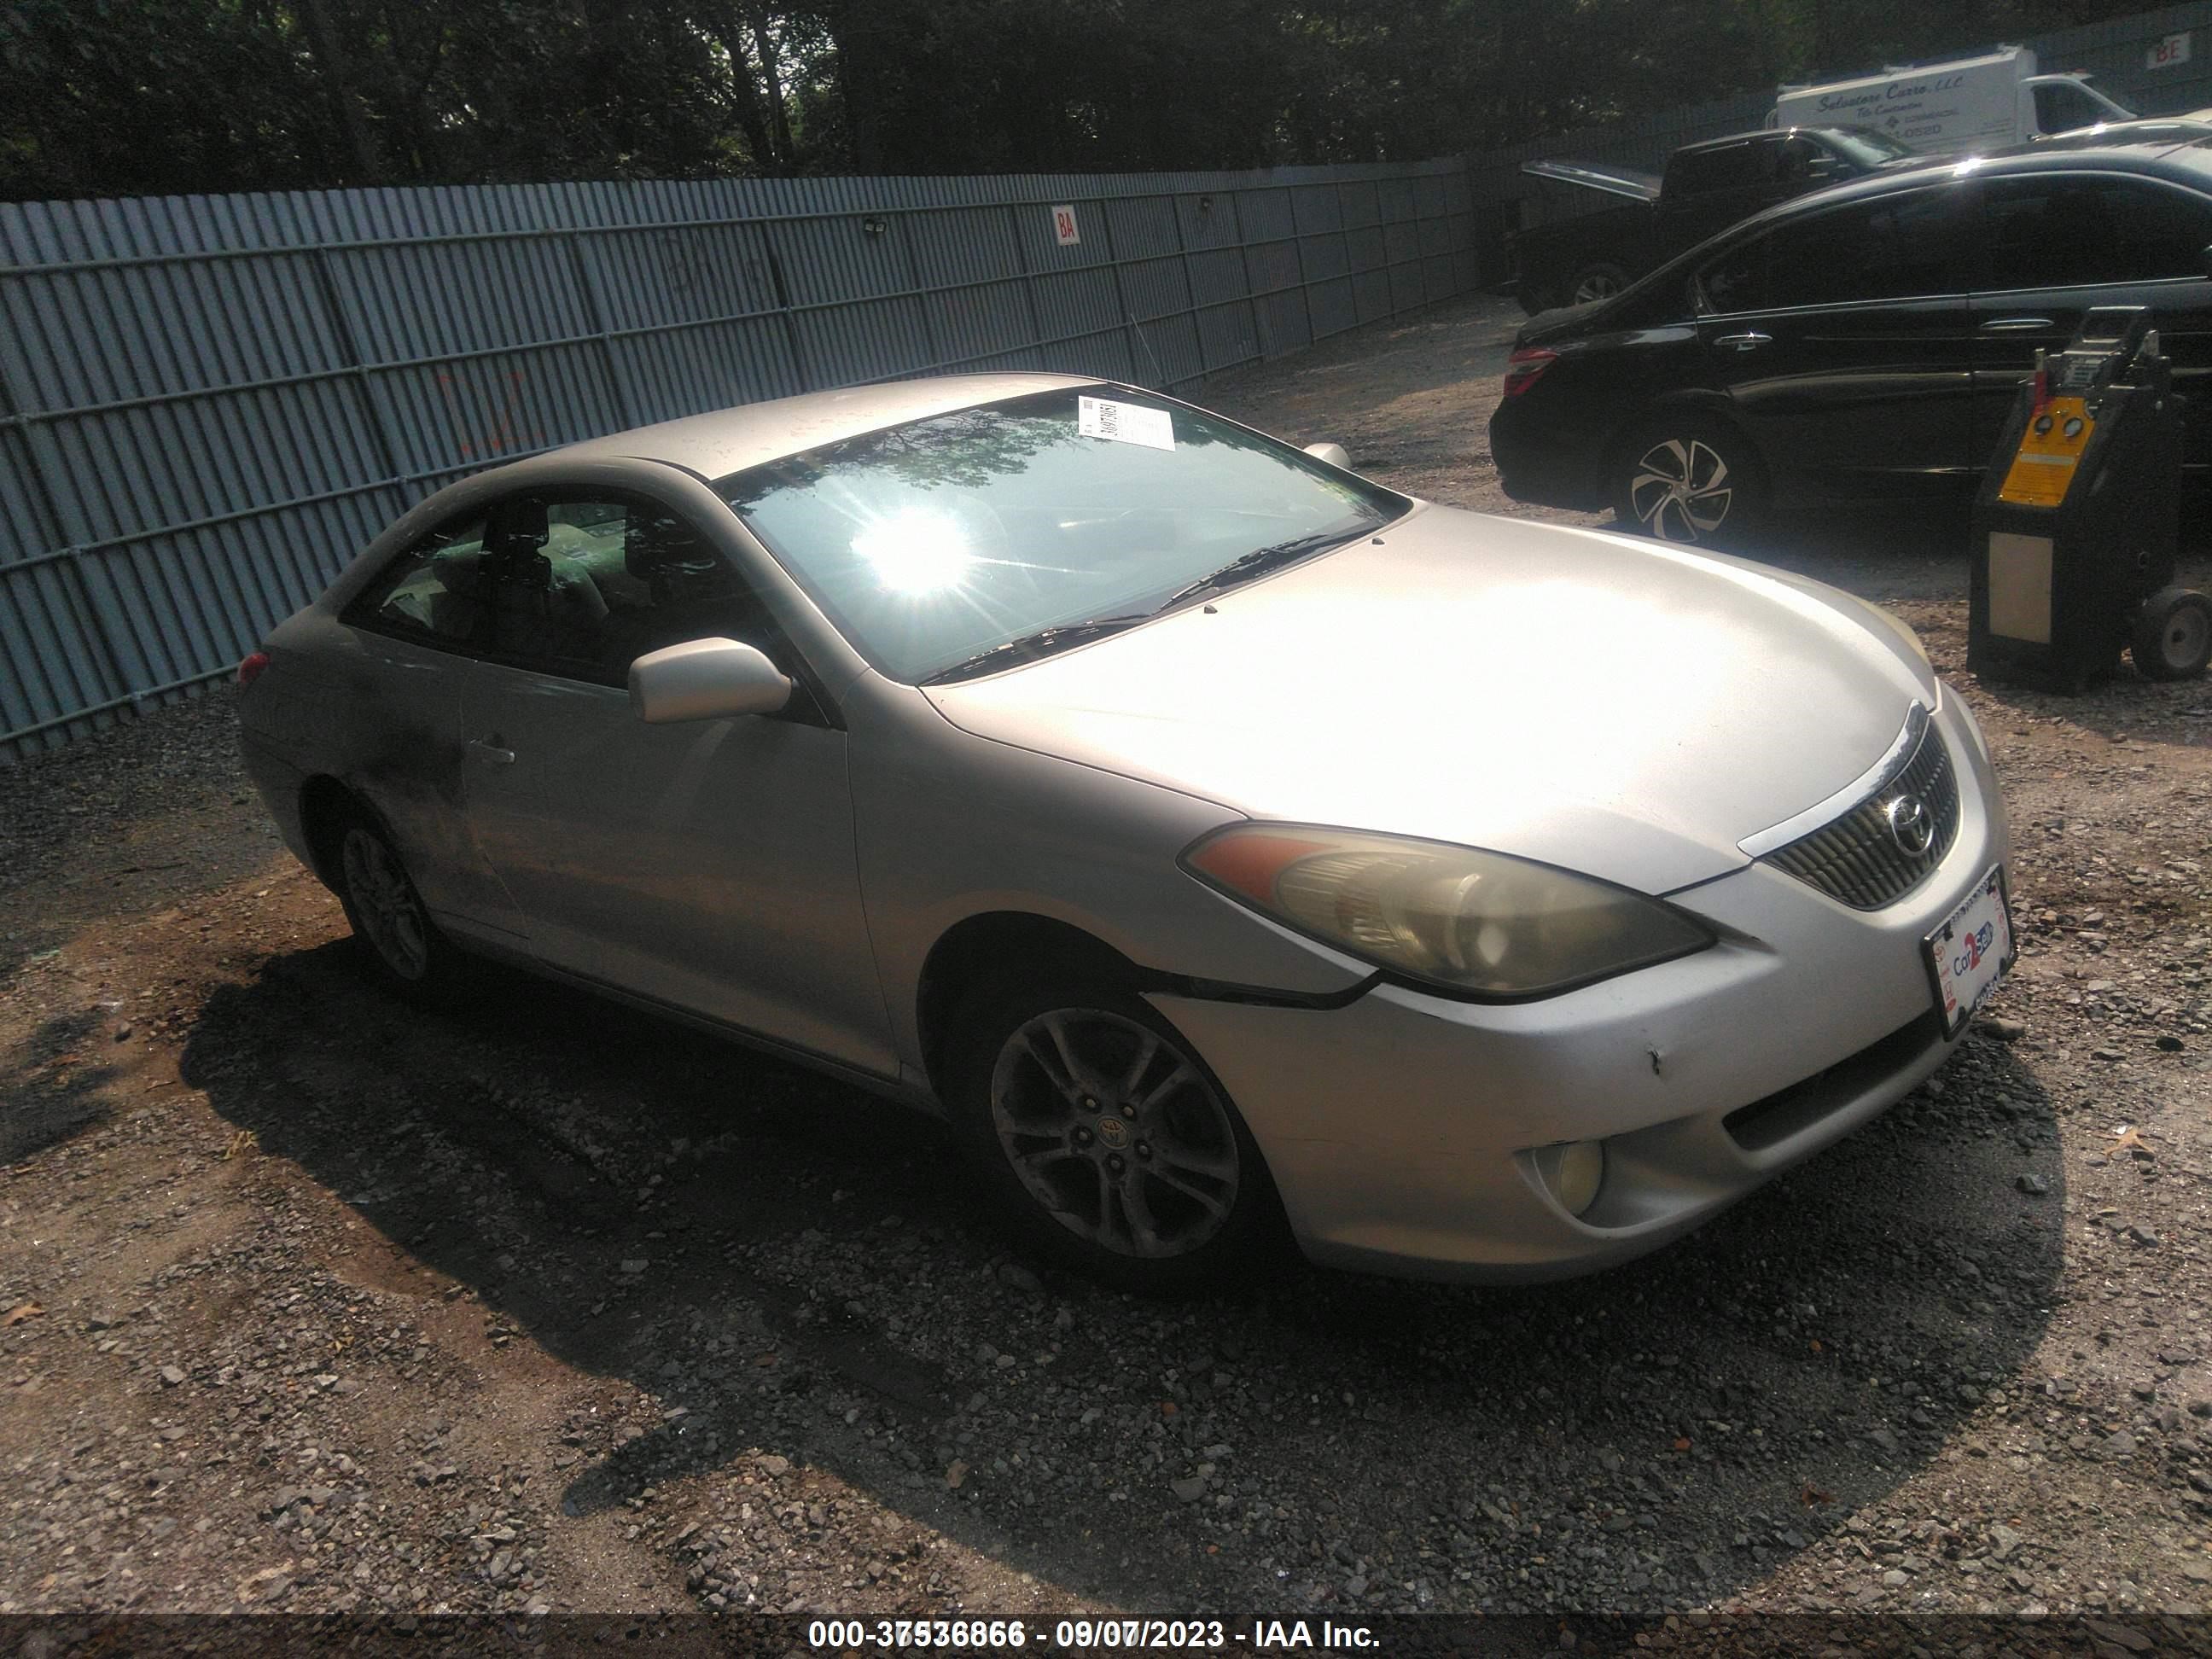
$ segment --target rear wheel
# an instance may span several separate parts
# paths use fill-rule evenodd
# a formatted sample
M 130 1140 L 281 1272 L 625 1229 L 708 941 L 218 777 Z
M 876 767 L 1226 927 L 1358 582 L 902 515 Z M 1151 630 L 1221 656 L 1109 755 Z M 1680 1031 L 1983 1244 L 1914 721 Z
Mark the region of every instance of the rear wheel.
M 1614 508 L 1621 526 L 1667 542 L 1695 546 L 1736 546 L 1759 532 L 1767 514 L 1767 495 L 1764 477 L 1747 444 L 1733 430 L 1716 422 L 1683 417 L 1656 421 L 1641 428 L 1620 450 L 1614 465 Z
M 1178 1033 L 1141 999 L 1103 980 L 1076 975 L 1039 981 L 999 981 L 981 986 L 963 1003 L 949 1076 L 948 1103 L 966 1146 L 1009 1225 L 1027 1245 L 1091 1276 L 1123 1288 L 1168 1295 L 1218 1283 L 1235 1269 L 1256 1264 L 1279 1237 L 1279 1211 L 1259 1151 L 1222 1087 Z
M 1618 263 L 1607 260 L 1597 260 L 1588 263 L 1577 270 L 1567 283 L 1567 303 L 1579 305 L 1609 298 L 1621 292 L 1629 285 L 1630 278 L 1626 270 Z
M 459 1000 L 468 989 L 470 962 L 437 928 L 386 832 L 363 811 L 348 813 L 334 831 L 336 889 L 370 975 L 392 993 L 422 1005 L 443 1006 Z
M 2212 659 L 2212 603 L 2203 592 L 2168 587 L 2149 596 L 2138 612 L 2132 630 L 2130 654 L 2139 673 L 2150 679 L 2175 681 L 2203 675 Z

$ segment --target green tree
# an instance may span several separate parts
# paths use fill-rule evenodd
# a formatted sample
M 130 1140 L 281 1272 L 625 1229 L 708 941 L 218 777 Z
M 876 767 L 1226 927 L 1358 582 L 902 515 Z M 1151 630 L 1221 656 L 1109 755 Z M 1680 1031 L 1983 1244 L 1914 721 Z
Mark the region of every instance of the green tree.
M 1948 53 L 2132 9 L 2128 0 L 0 0 L 0 55 L 13 94 L 0 116 L 0 193 L 21 197 L 748 173 L 1163 170 L 1332 161 L 1413 159 L 1516 142 L 1800 78 Z

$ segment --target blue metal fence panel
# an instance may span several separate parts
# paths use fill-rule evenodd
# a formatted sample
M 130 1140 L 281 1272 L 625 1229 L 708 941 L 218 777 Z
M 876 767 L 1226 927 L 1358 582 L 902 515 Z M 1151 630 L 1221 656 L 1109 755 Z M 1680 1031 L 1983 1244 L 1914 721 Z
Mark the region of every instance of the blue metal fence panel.
M 1185 257 L 1179 254 L 1163 258 L 1139 260 L 1125 265 L 1121 271 L 1122 292 L 1131 317 L 1139 320 L 1185 313 L 1194 304 L 1190 292 L 1188 264 Z
M 1252 293 L 1260 295 L 1299 286 L 1302 277 L 1297 241 L 1293 238 L 1282 240 L 1248 245 L 1243 253 Z
M 571 183 L 0 204 L 0 763 L 71 739 L 218 677 L 411 501 L 470 471 L 623 427 L 828 386 L 948 370 L 1048 368 L 1174 389 L 1470 286 L 1479 266 L 1466 163 L 1170 174 Z M 1073 210 L 1075 240 L 1058 234 L 1058 207 Z
M 1353 280 L 1347 276 L 1310 282 L 1307 292 L 1313 323 L 1313 334 L 1316 339 L 1357 326 L 1359 321 L 1354 293 Z
M 1291 190 L 1278 187 L 1262 190 L 1248 190 L 1236 193 L 1234 204 L 1244 240 L 1248 246 L 1294 237 L 1297 228 Z
M 1247 296 L 1250 293 L 1248 268 L 1243 251 L 1237 246 L 1191 253 L 1187 260 L 1194 302 L 1202 307 L 1220 304 Z
M 1103 219 L 1110 234 L 1115 255 L 1124 260 L 1182 252 L 1184 245 L 1179 238 L 1177 216 L 1173 200 L 1154 197 L 1107 202 Z

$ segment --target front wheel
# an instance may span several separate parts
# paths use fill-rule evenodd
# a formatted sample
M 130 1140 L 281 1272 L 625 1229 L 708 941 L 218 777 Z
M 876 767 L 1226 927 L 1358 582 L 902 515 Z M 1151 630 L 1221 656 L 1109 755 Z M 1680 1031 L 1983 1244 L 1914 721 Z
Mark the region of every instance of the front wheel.
M 1674 544 L 1710 547 L 1738 546 L 1758 532 L 1766 514 L 1767 496 L 1763 477 L 1747 444 L 1729 428 L 1711 422 L 1680 418 L 1655 422 L 1640 429 L 1621 449 L 1614 466 L 1614 509 L 1622 526 Z
M 2171 587 L 2155 592 L 2144 601 L 2133 626 L 2130 653 L 2139 673 L 2148 679 L 2177 681 L 2203 675 L 2212 659 L 2212 601 L 2201 592 Z
M 1081 977 L 986 985 L 965 1000 L 952 1056 L 948 1104 L 967 1148 L 1010 1227 L 1030 1247 L 1119 1288 L 1168 1295 L 1219 1283 L 1238 1267 L 1255 1266 L 1279 1239 L 1279 1210 L 1259 1150 L 1220 1085 L 1175 1029 L 1139 998 L 1103 981 Z

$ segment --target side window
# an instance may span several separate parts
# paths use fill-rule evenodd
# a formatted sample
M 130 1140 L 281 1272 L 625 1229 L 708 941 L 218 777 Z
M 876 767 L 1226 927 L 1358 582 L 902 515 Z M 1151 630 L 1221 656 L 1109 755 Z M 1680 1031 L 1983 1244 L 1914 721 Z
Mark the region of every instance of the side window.
M 2033 87 L 2038 130 L 2045 134 L 2066 131 L 2093 125 L 2108 117 L 2109 112 L 2077 86 L 2067 82 L 2051 82 Z
M 1852 176 L 1856 170 L 1826 147 L 1802 135 L 1793 135 L 1776 148 L 1776 182 L 1794 188 L 1807 187 L 1817 182 Z
M 398 556 L 349 611 L 347 620 L 384 632 L 433 644 L 461 647 L 473 643 L 486 611 L 488 588 L 483 558 L 488 519 L 481 513 L 440 526 Z
M 2198 277 L 2206 274 L 2203 250 L 2212 240 L 2212 204 L 2180 190 L 2144 180 L 2084 173 L 2057 173 L 1989 180 L 1985 189 L 1983 289 L 1990 291 Z
M 1753 138 L 1715 149 L 1679 153 L 1669 160 L 1662 191 L 1680 196 L 1748 187 L 1764 182 L 1772 173 L 1774 144 Z
M 666 646 L 702 637 L 726 637 L 757 646 L 790 671 L 789 652 L 768 611 L 739 574 L 693 527 L 665 508 L 640 499 L 564 497 L 520 497 L 503 507 L 494 543 L 489 645 L 493 653 L 517 665 L 562 678 L 623 686 L 635 659 Z
M 1698 271 L 1698 288 L 1704 309 L 1718 313 L 1852 303 L 1965 292 L 1958 253 L 1956 191 L 1942 189 L 1879 197 L 1791 221 L 1728 250 Z

